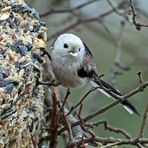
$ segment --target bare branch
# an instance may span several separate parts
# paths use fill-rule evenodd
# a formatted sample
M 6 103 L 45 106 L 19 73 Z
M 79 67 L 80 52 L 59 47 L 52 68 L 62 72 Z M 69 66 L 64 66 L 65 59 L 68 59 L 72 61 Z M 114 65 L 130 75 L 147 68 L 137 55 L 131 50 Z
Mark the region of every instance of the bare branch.
M 139 137 L 143 137 L 144 135 L 144 129 L 146 125 L 147 116 L 148 112 L 148 104 L 147 104 L 143 117 L 141 124 L 139 135 Z
M 118 7 L 115 7 L 111 1 L 109 0 L 107 0 L 108 3 L 114 11 L 114 12 L 120 16 L 124 17 L 126 21 L 128 19 L 125 17 L 125 13 L 123 13 L 119 12 Z M 120 4 L 119 3 L 119 5 L 120 5 Z
M 58 117 L 57 102 L 57 98 L 55 93 L 53 91 L 52 94 L 53 108 L 51 117 L 50 128 L 51 132 L 50 143 L 50 147 L 52 148 L 56 148 L 57 144 L 57 137 L 58 123 Z
M 83 139 L 84 143 L 88 143 L 93 141 L 97 142 L 106 143 L 114 143 L 114 146 L 116 142 L 116 145 L 121 145 L 125 144 L 132 145 L 138 145 L 136 144 L 141 143 L 143 144 L 148 143 L 148 139 L 144 138 L 138 138 L 138 139 L 136 138 L 132 138 L 127 140 L 121 139 L 111 138 L 113 137 L 109 138 L 105 138 L 94 136 L 96 137 L 85 138 Z M 71 147 L 80 145 L 80 140 L 77 141 L 69 144 L 69 148 L 71 145 Z M 103 147 L 105 146 L 101 147 L 101 148 L 105 148 Z
M 115 47 L 116 49 L 114 50 L 116 50 L 115 54 L 116 54 L 115 56 L 114 63 L 111 69 L 111 79 L 114 84 L 115 78 L 117 75 L 121 75 L 122 74 L 122 70 L 123 71 L 129 70 L 129 67 L 126 66 L 121 63 L 121 51 L 123 39 L 123 35 L 125 26 L 125 22 L 123 20 L 121 23 L 121 28 L 120 26 L 119 32 L 117 36 Z
M 90 114 L 84 118 L 84 120 L 85 122 L 93 118 L 102 113 L 103 113 L 109 109 L 123 101 L 132 96 L 140 92 L 145 88 L 148 86 L 148 81 L 144 82 L 141 84 L 135 89 L 131 91 L 123 96 L 119 96 L 115 95 L 116 98 L 119 98 L 117 100 L 110 104 L 102 108 L 95 112 Z
M 64 110 L 64 106 L 67 100 L 69 95 L 70 95 L 70 89 L 68 87 L 66 94 L 66 95 L 62 104 L 61 109 Z
M 140 73 L 139 71 L 137 74 L 139 78 L 139 82 L 142 83 L 144 82 L 142 75 L 141 71 Z
M 63 118 L 64 118 L 65 124 L 67 126 L 68 134 L 69 135 L 69 142 L 75 141 L 73 139 L 72 129 L 71 129 L 71 126 L 65 115 L 63 111 Z M 63 110 L 64 111 L 64 110 Z
M 99 121 L 91 123 L 86 123 L 85 126 L 89 126 L 89 127 L 93 128 L 93 126 L 98 126 L 102 124 L 104 125 L 105 130 L 108 130 L 113 132 L 122 134 L 123 135 L 128 139 L 132 138 L 130 134 L 126 131 L 122 129 L 113 127 L 111 125 L 110 126 L 106 120 L 103 120 Z
M 143 24 L 139 23 L 137 23 L 136 18 L 137 15 L 136 14 L 132 0 L 128 0 L 130 1 L 131 9 L 131 10 L 133 14 L 132 18 L 133 22 L 133 24 L 134 24 L 136 29 L 139 31 L 143 28 L 141 27 L 148 27 L 148 25 Z
M 86 7 L 86 6 L 91 4 L 97 1 L 100 1 L 98 0 L 92 0 L 88 1 L 77 6 L 73 8 L 65 9 L 57 10 L 53 8 L 52 8 L 48 11 L 42 14 L 40 14 L 40 17 L 44 17 L 48 15 L 60 13 L 60 14 L 63 13 L 72 13 L 81 9 L 84 7 Z
M 75 22 L 70 24 L 64 28 L 52 34 L 48 37 L 48 40 L 50 40 L 63 33 L 64 32 L 66 32 L 72 29 L 73 29 L 81 24 L 93 22 L 98 21 L 107 16 L 114 12 L 114 10 L 110 10 L 102 14 L 97 16 L 84 19 L 80 19 L 80 18 L 76 21 Z
M 89 94 L 97 89 L 97 87 L 94 88 L 94 87 L 90 89 L 83 97 L 76 105 L 71 107 L 70 111 L 68 112 L 66 116 L 70 115 L 72 112 L 73 111 L 80 105 L 82 104 L 82 103 Z
M 89 114 L 89 115 L 83 118 L 83 121 L 86 122 L 90 120 L 100 114 L 103 113 L 116 105 L 132 96 L 144 90 L 142 89 L 145 88 L 148 86 L 148 81 L 145 81 L 136 88 L 125 95 L 123 96 L 119 96 L 115 95 L 117 98 L 118 96 L 118 99 L 112 103 L 104 107 L 103 107 L 97 111 Z M 58 131 L 58 134 L 61 134 L 64 130 L 65 132 L 65 127 L 64 127 Z M 79 121 L 74 123 L 71 125 L 73 127 L 79 125 Z

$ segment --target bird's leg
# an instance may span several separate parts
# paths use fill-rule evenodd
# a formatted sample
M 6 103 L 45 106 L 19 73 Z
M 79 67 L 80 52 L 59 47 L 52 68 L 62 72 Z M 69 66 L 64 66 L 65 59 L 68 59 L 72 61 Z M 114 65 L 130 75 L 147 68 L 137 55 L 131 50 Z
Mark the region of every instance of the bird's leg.
M 52 86 L 56 86 L 60 85 L 60 82 L 59 82 L 54 79 L 52 81 L 48 82 L 41 81 L 40 82 L 39 77 L 35 77 L 36 79 L 36 86 L 35 84 L 36 87 L 40 85 L 45 85 Z
M 49 53 L 47 52 L 45 48 L 40 48 L 40 49 L 43 53 L 41 55 L 43 58 L 44 54 L 45 56 L 46 54 L 51 61 L 51 57 Z
M 55 87 L 61 84 L 57 81 L 55 80 L 53 80 L 49 82 L 40 81 L 39 79 L 40 78 L 36 76 L 35 78 L 36 80 L 35 87 L 34 85 L 32 93 L 34 93 L 36 89 L 39 85 L 48 85 L 50 87 L 51 86 L 55 86 Z

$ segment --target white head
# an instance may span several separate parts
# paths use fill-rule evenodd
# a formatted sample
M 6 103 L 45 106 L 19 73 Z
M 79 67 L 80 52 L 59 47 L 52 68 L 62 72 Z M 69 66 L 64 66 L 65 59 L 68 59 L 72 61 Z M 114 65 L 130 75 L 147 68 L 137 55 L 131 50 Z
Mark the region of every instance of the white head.
M 81 39 L 75 35 L 74 34 L 66 33 L 65 34 L 61 34 L 55 41 L 52 48 L 53 48 L 53 52 L 61 56 L 62 57 L 66 57 L 72 59 L 83 59 L 83 58 L 85 54 L 85 48 L 83 43 Z

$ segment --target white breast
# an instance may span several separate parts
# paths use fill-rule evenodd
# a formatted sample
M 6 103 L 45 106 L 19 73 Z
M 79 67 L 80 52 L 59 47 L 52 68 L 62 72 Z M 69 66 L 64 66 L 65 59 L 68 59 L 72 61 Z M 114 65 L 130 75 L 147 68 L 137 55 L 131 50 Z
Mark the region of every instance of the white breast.
M 77 73 L 78 68 L 80 68 L 80 63 L 78 63 L 75 61 L 71 62 L 73 61 L 70 61 L 74 59 L 67 59 L 67 57 L 62 57 L 62 58 L 57 55 L 52 53 L 52 64 L 53 70 L 57 80 L 58 80 L 61 84 L 62 85 L 66 87 L 80 87 L 84 85 L 88 82 L 88 79 L 86 78 L 80 78 Z

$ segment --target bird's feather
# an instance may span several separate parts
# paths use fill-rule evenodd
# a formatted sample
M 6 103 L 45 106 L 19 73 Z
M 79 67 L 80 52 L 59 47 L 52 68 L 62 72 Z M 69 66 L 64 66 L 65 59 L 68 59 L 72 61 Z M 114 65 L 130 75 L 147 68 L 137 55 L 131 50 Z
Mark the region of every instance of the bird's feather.
M 93 82 L 92 80 L 91 83 L 94 87 L 98 87 L 99 86 L 98 90 L 108 97 L 115 99 L 118 99 L 114 94 L 121 96 L 123 95 L 119 92 L 119 91 L 115 89 L 104 81 L 102 80 L 96 80 L 96 78 Z M 125 100 L 121 102 L 121 103 L 126 110 L 131 114 L 136 113 L 138 115 L 140 115 L 137 110 L 128 100 Z

